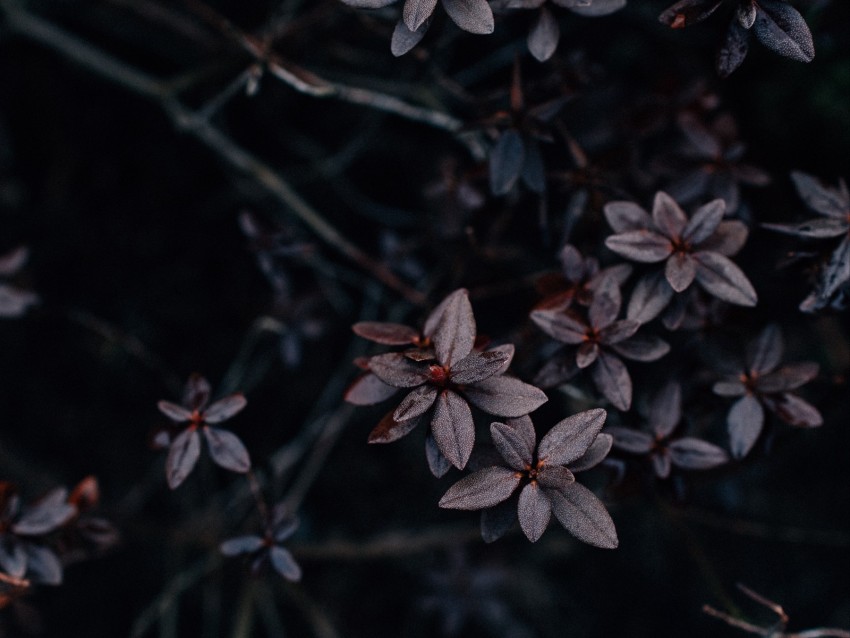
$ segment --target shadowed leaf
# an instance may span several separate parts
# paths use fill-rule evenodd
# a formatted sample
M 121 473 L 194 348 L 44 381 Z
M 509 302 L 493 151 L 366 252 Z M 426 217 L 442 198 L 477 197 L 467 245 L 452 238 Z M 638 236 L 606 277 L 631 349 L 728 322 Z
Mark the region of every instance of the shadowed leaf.
M 528 415 L 516 419 L 512 419 L 507 423 L 501 423 L 495 422 L 491 424 L 490 430 L 493 443 L 502 457 L 510 467 L 516 470 L 523 470 L 532 464 L 536 440 L 536 436 L 532 422 Z
M 550 465 L 565 465 L 581 457 L 591 445 L 604 424 L 607 414 L 604 409 L 592 409 L 567 417 L 558 423 L 542 438 L 538 447 L 538 460 Z
M 728 462 L 729 457 L 725 450 L 708 442 L 695 438 L 685 437 L 671 442 L 669 446 L 670 457 L 673 464 L 681 468 L 691 470 L 701 470 L 713 468 Z

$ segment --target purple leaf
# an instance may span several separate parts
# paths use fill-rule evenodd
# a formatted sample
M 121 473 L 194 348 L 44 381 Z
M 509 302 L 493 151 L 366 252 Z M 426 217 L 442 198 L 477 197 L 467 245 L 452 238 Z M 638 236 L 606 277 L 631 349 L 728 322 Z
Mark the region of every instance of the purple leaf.
M 655 196 L 653 203 L 652 214 L 653 221 L 655 225 L 667 238 L 674 239 L 679 239 L 689 219 L 676 202 L 666 192 L 660 191 Z
M 191 410 L 201 410 L 205 407 L 209 400 L 211 391 L 210 385 L 206 378 L 196 373 L 192 373 L 187 381 L 183 397 L 183 405 L 187 407 Z
M 784 350 L 784 344 L 780 328 L 775 324 L 770 324 L 764 328 L 760 334 L 751 342 L 747 345 L 745 359 L 748 371 L 754 376 L 765 374 L 775 369 L 780 363 Z
M 23 266 L 26 262 L 29 256 L 29 249 L 24 246 L 20 246 L 1 256 L 0 257 L 0 276 L 6 277 L 10 277 L 16 274 Z
M 520 417 L 534 411 L 548 400 L 544 392 L 535 386 L 525 383 L 514 377 L 503 375 L 490 378 L 464 389 L 464 394 L 471 403 L 489 414 L 504 417 Z
M 650 458 L 653 468 L 653 470 L 658 478 L 665 479 L 669 477 L 672 465 L 669 450 L 665 449 L 660 449 L 653 452 Z
M 518 504 L 518 516 L 521 527 L 526 536 L 531 542 L 535 542 L 541 537 L 549 522 L 551 515 L 551 507 L 549 499 L 543 492 L 542 488 L 535 482 L 531 482 L 523 488 L 520 494 Z
M 653 335 L 637 335 L 624 341 L 612 345 L 611 348 L 621 356 L 627 359 L 642 362 L 650 362 L 658 360 L 667 354 L 670 349 L 670 345 L 666 342 L 658 337 Z
M 590 366 L 597 360 L 600 350 L 599 345 L 595 342 L 584 342 L 578 349 L 576 353 L 576 364 L 580 369 L 584 369 Z
M 798 171 L 793 171 L 791 177 L 798 194 L 809 208 L 815 212 L 825 216 L 840 219 L 845 219 L 850 205 L 850 198 L 835 189 L 825 187 L 814 177 Z
M 755 386 L 758 391 L 765 394 L 770 394 L 788 391 L 799 387 L 809 382 L 817 376 L 819 369 L 818 364 L 813 362 L 804 362 L 785 366 L 772 372 L 760 376 L 756 379 Z
M 653 448 L 655 441 L 654 437 L 644 432 L 628 428 L 617 426 L 613 426 L 605 429 L 613 438 L 613 444 L 614 448 L 628 453 L 637 454 L 648 454 Z
M 0 568 L 9 575 L 15 578 L 23 578 L 26 572 L 27 566 L 27 555 L 22 543 L 14 541 L 10 542 L 0 542 Z
M 241 440 L 234 434 L 226 430 L 204 426 L 203 432 L 207 442 L 212 460 L 221 467 L 230 471 L 241 473 L 247 472 L 251 466 L 249 454 Z
M 528 35 L 527 40 L 528 49 L 537 60 L 542 62 L 548 60 L 556 50 L 560 36 L 560 31 L 557 21 L 551 12 L 544 6 L 542 6 L 538 18 Z
M 595 365 L 591 369 L 592 378 L 598 390 L 619 410 L 627 411 L 631 405 L 632 395 L 632 383 L 627 369 L 623 362 L 615 355 L 602 351 Z
M 630 338 L 637 332 L 641 325 L 639 321 L 628 319 L 614 322 L 600 331 L 599 341 L 606 345 L 611 345 L 619 343 Z
M 575 13 L 587 17 L 596 17 L 610 14 L 622 8 L 626 5 L 627 0 L 592 0 L 588 2 L 585 0 L 553 0 L 554 3 L 561 6 L 565 6 Z
M 511 468 L 521 471 L 531 466 L 536 442 L 536 436 L 531 419 L 527 415 L 519 418 L 510 420 L 506 423 L 495 422 L 491 424 L 490 429 L 492 441 L 499 453 Z
M 566 344 L 579 344 L 584 342 L 589 327 L 571 313 L 556 309 L 532 310 L 530 317 L 538 327 L 551 337 Z
M 411 361 L 400 353 L 387 353 L 369 358 L 369 370 L 375 374 L 381 381 L 396 388 L 409 388 L 418 386 L 426 382 L 429 377 L 428 366 L 418 362 Z
M 405 0 L 403 11 L 403 21 L 410 31 L 416 31 L 432 14 L 437 4 L 437 0 Z
M 451 294 L 448 298 L 438 323 L 431 338 L 433 342 L 438 361 L 444 366 L 451 367 L 469 355 L 473 347 L 476 334 L 476 327 L 472 309 L 466 289 L 459 289 Z
M 492 507 L 505 500 L 514 492 L 521 482 L 521 475 L 515 471 L 507 468 L 495 466 L 478 471 L 469 475 L 452 485 L 439 502 L 440 507 L 449 509 L 478 510 Z
M 760 402 L 753 395 L 746 395 L 737 401 L 732 407 L 727 417 L 727 425 L 730 438 L 730 449 L 734 458 L 740 459 L 746 456 L 752 448 L 761 433 L 764 421 L 764 411 Z
M 564 489 L 576 480 L 571 470 L 562 465 L 542 464 L 537 468 L 537 480 L 542 487 L 548 489 Z
M 165 415 L 172 420 L 179 423 L 188 421 L 192 418 L 192 413 L 184 407 L 168 401 L 159 401 L 157 405 L 158 409 Z
M 490 508 L 485 509 L 481 515 L 481 531 L 482 537 L 485 543 L 491 543 L 505 535 L 513 525 L 517 518 L 517 511 L 518 507 L 515 498 L 508 498 L 508 499 Z
M 240 393 L 236 393 L 218 400 L 207 408 L 203 413 L 203 418 L 206 423 L 215 424 L 222 422 L 232 417 L 245 408 L 247 401 L 245 397 Z
M 725 380 L 716 382 L 712 387 L 712 391 L 719 396 L 730 397 L 737 397 L 742 396 L 747 393 L 747 386 L 736 378 L 735 380 Z
M 725 78 L 735 71 L 743 62 L 749 50 L 749 44 L 750 32 L 742 27 L 736 20 L 730 22 L 724 41 L 717 54 L 716 66 L 718 74 L 722 77 Z
M 669 303 L 673 296 L 674 292 L 666 278 L 664 272 L 657 272 L 644 275 L 637 283 L 630 298 L 626 315 L 628 319 L 635 320 L 641 323 L 647 323 L 659 315 Z
M 538 447 L 538 458 L 540 462 L 549 465 L 565 465 L 581 457 L 591 445 L 604 424 L 607 414 L 604 409 L 592 409 L 568 417 L 557 424 L 542 438 Z
M 467 463 L 473 447 L 475 436 L 474 424 L 469 406 L 461 396 L 450 390 L 443 390 L 437 398 L 433 417 L 431 423 L 431 431 L 438 447 L 444 456 L 458 469 L 463 469 Z
M 749 231 L 746 225 L 737 220 L 721 222 L 715 232 L 699 246 L 700 250 L 714 252 L 728 257 L 733 256 L 739 252 L 745 244 L 748 237 Z
M 606 458 L 612 447 L 614 438 L 609 434 L 605 433 L 600 433 L 585 453 L 580 457 L 569 464 L 568 469 L 574 473 L 588 470 L 596 466 Z
M 489 156 L 489 174 L 491 191 L 497 196 L 505 195 L 513 188 L 520 176 L 525 156 L 525 147 L 522 137 L 519 132 L 513 129 L 507 129 L 501 135 L 492 149 Z
M 430 385 L 422 385 L 410 392 L 402 401 L 393 413 L 393 419 L 396 421 L 406 421 L 422 415 L 431 408 L 435 401 L 438 393 L 438 389 Z
M 393 417 L 393 411 L 384 416 L 378 424 L 370 433 L 368 437 L 368 443 L 381 444 L 394 442 L 411 432 L 421 421 L 421 417 L 416 417 L 406 421 L 396 421 Z
M 263 547 L 265 543 L 262 537 L 255 535 L 243 535 L 225 540 L 219 545 L 219 549 L 222 554 L 229 557 L 258 551 Z
M 419 338 L 419 333 L 411 327 L 397 323 L 375 322 L 361 322 L 355 323 L 352 327 L 353 332 L 359 336 L 374 342 L 385 345 L 396 346 L 415 344 Z
M 826 239 L 841 236 L 847 234 L 850 229 L 850 223 L 846 220 L 827 218 L 816 218 L 802 223 L 789 225 L 783 224 L 772 224 L 768 223 L 762 224 L 763 227 L 771 230 L 807 239 Z
M 665 265 L 665 277 L 670 286 L 675 292 L 680 293 L 686 290 L 691 284 L 696 276 L 697 264 L 695 260 L 690 254 L 677 252 L 670 256 Z
M 553 490 L 548 493 L 551 503 L 552 511 L 559 522 L 573 535 L 580 540 L 596 547 L 612 549 L 618 547 L 618 540 L 614 524 L 604 506 L 593 493 L 579 483 L 574 483 L 564 490 Z
M 750 307 L 755 306 L 757 302 L 757 295 L 750 282 L 740 268 L 725 256 L 712 252 L 699 252 L 694 254 L 697 264 L 696 279 L 707 292 L 721 300 L 738 305 Z
M 189 427 L 179 434 L 171 443 L 166 461 L 166 473 L 168 485 L 172 490 L 177 488 L 189 475 L 197 462 L 200 455 L 200 437 L 195 427 Z
M 300 567 L 294 559 L 291 553 L 287 550 L 277 545 L 270 547 L 269 558 L 272 566 L 277 573 L 287 580 L 294 582 L 300 581 L 302 576 L 302 572 Z
M 472 352 L 454 365 L 451 369 L 451 378 L 452 382 L 459 385 L 474 384 L 504 371 L 504 363 L 510 359 L 508 352 L 496 349 L 483 352 Z
M 575 361 L 575 357 L 568 357 L 564 352 L 560 352 L 548 361 L 544 365 L 534 378 L 534 384 L 543 388 L 551 388 L 566 382 L 575 376 L 580 371 Z
M 25 510 L 21 516 L 12 526 L 12 531 L 16 534 L 24 536 L 38 536 L 46 534 L 61 526 L 77 513 L 76 507 L 66 502 L 67 493 L 64 489 L 60 488 L 51 493 L 40 502 Z M 58 495 L 62 499 L 50 498 L 54 495 Z
M 440 451 L 434 439 L 433 435 L 429 432 L 426 437 L 426 459 L 431 472 L 437 479 L 443 476 L 452 468 L 451 464 Z
M 415 31 L 409 29 L 402 19 L 397 22 L 392 35 L 390 48 L 393 56 L 399 57 L 407 53 L 415 47 L 422 39 L 430 26 L 431 21 L 429 18 Z
M 27 556 L 27 573 L 33 581 L 48 585 L 61 585 L 63 578 L 63 572 L 61 562 L 55 553 L 49 548 L 32 544 L 28 544 L 26 548 Z
M 660 438 L 665 438 L 671 434 L 681 419 L 681 386 L 676 382 L 668 382 L 653 399 L 650 405 L 649 416 L 649 423 L 656 436 Z
M 651 230 L 637 230 L 609 236 L 605 241 L 605 245 L 615 253 L 633 261 L 644 263 L 654 263 L 664 260 L 674 251 L 669 239 Z
M 671 442 L 669 446 L 670 457 L 673 464 L 681 468 L 691 470 L 701 470 L 713 468 L 728 462 L 729 458 L 725 450 L 713 444 L 695 438 L 685 437 Z
M 804 62 L 809 62 L 814 58 L 815 54 L 811 33 L 805 21 L 796 9 L 785 1 L 769 0 L 759 0 L 759 8 L 752 30 L 760 42 L 780 55 Z
M 788 393 L 784 393 L 777 399 L 771 398 L 767 401 L 768 407 L 772 410 L 785 422 L 793 426 L 809 428 L 822 426 L 823 420 L 820 412 L 813 406 L 801 398 L 793 394 Z
M 345 401 L 355 405 L 363 406 L 377 404 L 393 396 L 399 389 L 387 384 L 382 381 L 374 373 L 366 373 L 355 380 L 345 393 Z
M 596 330 L 600 330 L 611 324 L 616 318 L 620 310 L 622 299 L 619 287 L 613 279 L 606 279 L 600 282 L 601 285 L 594 289 L 591 303 L 588 309 L 588 318 L 589 322 Z
M 491 34 L 494 30 L 494 16 L 487 0 L 442 0 L 443 7 L 455 24 L 466 32 L 477 34 Z
M 620 234 L 635 231 L 648 229 L 652 227 L 652 218 L 645 210 L 633 202 L 623 201 L 616 201 L 606 204 L 603 210 L 607 221 L 616 234 Z

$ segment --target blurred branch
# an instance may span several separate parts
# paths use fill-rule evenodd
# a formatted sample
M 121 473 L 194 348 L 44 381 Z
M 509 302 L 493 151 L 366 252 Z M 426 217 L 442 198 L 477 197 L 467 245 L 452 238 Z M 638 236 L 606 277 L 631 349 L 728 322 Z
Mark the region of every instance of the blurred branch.
M 306 224 L 322 239 L 385 285 L 416 305 L 424 304 L 424 295 L 401 280 L 387 268 L 348 240 L 317 211 L 310 206 L 275 170 L 241 147 L 211 124 L 203 107 L 196 112 L 184 107 L 175 96 L 175 88 L 172 83 L 146 74 L 28 11 L 13 0 L 0 0 L 0 7 L 5 12 L 7 26 L 15 33 L 45 45 L 99 75 L 138 94 L 157 101 L 178 128 L 189 133 L 213 150 L 230 166 L 249 175 L 273 195 Z

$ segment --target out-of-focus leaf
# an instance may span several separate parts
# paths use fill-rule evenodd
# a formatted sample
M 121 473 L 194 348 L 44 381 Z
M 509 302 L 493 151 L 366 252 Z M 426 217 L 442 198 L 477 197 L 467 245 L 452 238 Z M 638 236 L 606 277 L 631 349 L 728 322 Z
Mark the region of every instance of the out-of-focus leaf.
M 246 407 L 247 401 L 245 397 L 240 392 L 223 398 L 215 402 L 206 409 L 203 414 L 205 422 L 212 424 L 220 423 L 231 418 Z
M 767 394 L 785 392 L 799 387 L 809 382 L 817 376 L 819 369 L 818 364 L 813 362 L 803 362 L 788 365 L 758 377 L 755 383 L 755 387 L 759 392 Z
M 200 436 L 195 428 L 191 427 L 181 432 L 171 443 L 166 461 L 166 474 L 169 487 L 174 490 L 186 479 L 193 469 L 200 455 Z
M 680 237 L 688 221 L 688 217 L 675 201 L 666 192 L 660 191 L 655 194 L 653 203 L 652 214 L 653 221 L 656 227 L 667 237 L 671 239 L 676 239 Z
M 603 210 L 607 221 L 615 233 L 619 234 L 641 230 L 645 230 L 651 228 L 653 224 L 651 216 L 642 208 L 633 202 L 625 201 L 615 201 L 606 204 Z
M 783 393 L 778 399 L 770 398 L 768 405 L 781 419 L 792 426 L 810 428 L 822 426 L 823 420 L 822 416 L 816 408 L 801 398 L 793 394 L 787 393 Z
M 346 401 L 352 404 L 361 406 L 377 404 L 393 396 L 399 389 L 385 383 L 373 373 L 366 373 L 355 380 L 347 390 L 344 397 Z
M 850 208 L 850 198 L 838 190 L 826 187 L 812 176 L 795 170 L 791 175 L 792 180 L 799 195 L 808 207 L 815 212 L 828 217 L 839 219 L 845 218 Z
M 49 548 L 33 544 L 27 544 L 26 548 L 27 556 L 27 574 L 36 582 L 48 585 L 56 586 L 61 584 L 63 579 L 63 571 L 61 563 L 57 555 Z
M 670 457 L 673 464 L 681 468 L 691 470 L 701 470 L 713 468 L 728 462 L 729 457 L 725 450 L 708 442 L 695 438 L 685 437 L 671 442 L 669 446 Z
M 682 239 L 693 244 L 700 244 L 714 234 L 722 221 L 726 208 L 724 200 L 720 199 L 716 199 L 702 206 L 695 211 L 682 232 Z
M 626 314 L 627 318 L 642 323 L 647 323 L 656 317 L 666 308 L 673 296 L 674 292 L 667 280 L 663 271 L 644 275 L 635 286 L 629 302 Z
M 722 4 L 723 0 L 680 0 L 668 8 L 659 16 L 659 21 L 673 28 L 683 28 L 705 19 L 709 16 Z
M 649 424 L 658 438 L 665 438 L 671 434 L 681 419 L 681 387 L 679 383 L 673 381 L 666 383 L 654 397 L 650 405 L 649 414 Z
M 597 388 L 617 409 L 626 411 L 630 408 L 632 397 L 632 382 L 625 364 L 615 355 L 607 353 L 603 351 L 591 369 L 592 378 Z
M 714 233 L 699 246 L 700 250 L 715 252 L 728 257 L 736 255 L 744 246 L 748 237 L 749 231 L 745 224 L 737 220 L 725 221 L 720 223 Z
M 530 317 L 538 327 L 551 337 L 566 344 L 579 344 L 584 342 L 589 327 L 570 312 L 557 309 L 540 309 L 531 312 Z
M 686 290 L 691 284 L 696 276 L 697 268 L 697 262 L 690 254 L 684 253 L 675 253 L 667 259 L 665 266 L 665 277 L 670 286 L 675 292 L 680 293 Z
M 630 260 L 642 263 L 652 263 L 663 261 L 674 251 L 669 239 L 651 230 L 637 230 L 609 236 L 605 241 L 605 245 L 614 252 Z
M 545 6 L 542 7 L 533 27 L 529 32 L 527 40 L 528 49 L 537 60 L 542 62 L 548 60 L 556 50 L 560 36 L 560 30 L 557 21 L 551 12 Z
M 614 438 L 609 434 L 605 433 L 600 433 L 585 453 L 567 466 L 574 473 L 588 470 L 596 466 L 606 458 L 612 447 Z
M 704 251 L 693 254 L 697 264 L 696 279 L 705 290 L 719 299 L 738 305 L 749 307 L 756 306 L 758 298 L 756 292 L 744 273 L 728 258 L 718 253 Z
M 369 322 L 356 322 L 352 327 L 353 332 L 359 336 L 380 344 L 395 346 L 407 345 L 415 343 L 419 337 L 419 333 L 411 327 L 402 324 L 383 322 Z
M 220 552 L 225 556 L 234 556 L 248 553 L 252 553 L 261 549 L 264 545 L 264 539 L 256 535 L 244 535 L 225 540 L 219 546 Z
M 576 353 L 576 364 L 580 369 L 584 369 L 592 365 L 597 360 L 600 350 L 599 345 L 595 342 L 587 342 L 580 345 Z
M 158 409 L 165 415 L 172 420 L 176 422 L 184 422 L 191 419 L 192 413 L 184 407 L 168 401 L 159 401 L 157 405 Z
M 762 431 L 764 420 L 764 411 L 760 402 L 753 395 L 745 395 L 733 405 L 727 417 L 727 424 L 730 440 L 730 448 L 733 458 L 740 459 L 745 457 L 752 448 Z
M 489 174 L 491 191 L 498 196 L 506 194 L 513 188 L 520 176 L 525 156 L 525 145 L 519 132 L 513 129 L 506 129 L 501 135 L 491 151 L 489 158 Z
M 188 379 L 184 391 L 182 403 L 191 410 L 202 410 L 207 404 L 209 400 L 211 392 L 211 387 L 207 379 L 198 373 L 192 373 Z
M 216 464 L 225 469 L 239 473 L 245 473 L 250 469 L 251 465 L 249 453 L 238 436 L 229 431 L 211 427 L 204 427 L 203 432 L 207 442 L 211 457 Z
M 517 520 L 517 511 L 518 507 L 515 498 L 510 498 L 490 508 L 485 509 L 481 515 L 481 531 L 482 537 L 485 543 L 491 543 L 505 535 Z
M 780 363 L 784 350 L 784 342 L 778 324 L 768 324 L 756 338 L 747 345 L 745 359 L 748 372 L 755 376 L 767 373 L 775 369 Z
M 294 582 L 300 581 L 302 576 L 302 571 L 290 552 L 284 548 L 276 545 L 270 548 L 269 557 L 272 566 L 277 573 L 287 580 Z
M 648 362 L 656 361 L 666 355 L 670 350 L 670 345 L 665 341 L 654 335 L 636 335 L 626 340 L 612 345 L 611 348 L 618 354 L 624 358 L 635 361 Z
M 613 437 L 613 445 L 616 449 L 635 454 L 648 454 L 651 450 L 654 444 L 654 438 L 645 432 L 619 426 L 614 426 L 606 428 L 606 432 Z

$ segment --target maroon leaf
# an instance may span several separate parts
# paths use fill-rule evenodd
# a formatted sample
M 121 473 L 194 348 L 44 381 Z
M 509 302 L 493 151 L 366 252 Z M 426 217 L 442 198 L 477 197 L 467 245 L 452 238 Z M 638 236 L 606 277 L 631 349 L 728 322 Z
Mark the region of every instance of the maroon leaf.
M 195 427 L 189 427 L 179 434 L 171 443 L 166 461 L 166 473 L 168 485 L 172 490 L 177 488 L 189 475 L 197 462 L 200 455 L 200 437 Z
M 508 352 L 496 349 L 483 352 L 473 352 L 452 366 L 451 373 L 451 379 L 453 383 L 461 385 L 476 383 L 504 371 L 504 363 L 510 359 Z
M 684 469 L 693 470 L 701 470 L 713 468 L 728 462 L 729 458 L 725 450 L 713 444 L 695 438 L 685 437 L 671 442 L 669 446 L 670 457 L 673 464 Z
M 431 337 L 433 341 L 438 361 L 446 367 L 451 367 L 469 355 L 475 342 L 476 328 L 472 309 L 466 289 L 459 289 L 451 294 L 447 299 L 438 323 Z
M 544 6 L 542 6 L 538 18 L 528 35 L 527 42 L 528 49 L 537 60 L 542 62 L 548 60 L 556 50 L 560 36 L 560 31 L 557 21 L 551 12 Z
M 393 417 L 393 411 L 384 416 L 378 424 L 370 433 L 368 437 L 368 442 L 376 444 L 391 443 L 403 437 L 413 430 L 421 421 L 421 417 L 416 417 L 406 421 L 396 421 Z
M 654 263 L 664 260 L 674 251 L 669 239 L 651 230 L 637 230 L 609 236 L 605 241 L 605 245 L 615 253 L 633 261 L 644 263 Z
M 598 390 L 619 410 L 627 411 L 631 405 L 632 395 L 632 383 L 627 368 L 618 357 L 603 351 L 594 365 L 591 369 L 592 378 Z
M 505 500 L 514 492 L 521 482 L 521 475 L 513 470 L 502 467 L 495 466 L 478 471 L 469 475 L 452 485 L 439 502 L 440 507 L 449 509 L 476 510 L 492 507 Z
M 513 188 L 520 176 L 525 156 L 525 145 L 519 132 L 513 129 L 506 129 L 501 135 L 491 151 L 489 157 L 489 174 L 491 191 L 498 196 L 507 194 Z
M 574 483 L 564 490 L 550 491 L 548 495 L 551 503 L 552 511 L 557 519 L 570 533 L 583 542 L 602 548 L 617 548 L 618 540 L 614 524 L 604 506 L 593 493 L 579 483 Z
M 372 357 L 369 361 L 369 369 L 381 380 L 389 385 L 399 388 L 408 388 L 417 386 L 426 382 L 429 377 L 428 366 L 424 364 L 410 360 L 400 353 L 388 353 Z
M 607 414 L 604 409 L 592 409 L 571 416 L 564 419 L 557 424 L 542 438 L 538 447 L 538 458 L 540 462 L 550 465 L 565 465 L 581 457 L 591 445 L 604 424 Z
M 456 468 L 462 469 L 466 466 L 473 447 L 475 436 L 474 424 L 469 406 L 461 396 L 450 390 L 443 390 L 437 398 L 433 417 L 431 423 L 431 432 L 440 451 Z
M 399 389 L 387 384 L 382 381 L 374 373 L 366 373 L 355 380 L 347 390 L 344 397 L 346 401 L 352 404 L 361 406 L 377 404 L 393 396 Z
M 514 377 L 504 375 L 492 377 L 480 382 L 473 386 L 469 386 L 464 389 L 464 394 L 471 403 L 489 414 L 504 417 L 520 417 L 534 411 L 548 400 L 544 392 L 535 386 L 525 383 Z
M 247 401 L 242 393 L 236 393 L 218 400 L 207 408 L 203 414 L 204 421 L 211 424 L 219 423 L 229 419 L 242 410 L 247 405 Z
M 516 419 L 512 419 L 505 423 L 495 422 L 491 424 L 490 429 L 492 440 L 499 453 L 511 468 L 521 471 L 531 466 L 536 442 L 536 436 L 532 422 L 528 415 Z
M 761 403 L 753 395 L 746 395 L 737 401 L 732 407 L 727 417 L 727 425 L 730 438 L 730 450 L 734 458 L 740 459 L 746 456 L 752 448 L 761 433 L 764 421 L 764 412 Z
M 681 419 L 681 386 L 676 382 L 668 382 L 658 393 L 650 404 L 649 417 L 650 426 L 657 437 L 664 438 L 671 434 Z
M 302 573 L 300 566 L 296 562 L 290 552 L 284 548 L 275 545 L 270 548 L 269 557 L 272 566 L 277 573 L 287 580 L 294 582 L 301 581 Z
M 604 433 L 600 433 L 585 453 L 580 457 L 568 465 L 568 469 L 574 473 L 588 470 L 596 466 L 606 458 L 612 447 L 614 439 L 610 434 Z
M 535 482 L 531 482 L 523 488 L 520 494 L 518 504 L 518 516 L 521 527 L 526 536 L 531 542 L 535 542 L 541 537 L 549 522 L 551 515 L 551 507 L 549 499 L 543 492 L 542 488 Z
M 714 296 L 724 301 L 738 305 L 750 307 L 755 306 L 757 302 L 757 295 L 751 284 L 742 271 L 731 261 L 726 257 L 718 253 L 702 251 L 694 254 L 697 264 L 696 279 L 705 290 Z
M 265 543 L 262 537 L 255 535 L 244 535 L 225 540 L 219 545 L 219 549 L 222 554 L 229 557 L 248 553 L 252 553 L 261 549 Z
M 375 322 L 369 322 L 361 322 L 355 323 L 352 327 L 353 332 L 359 336 L 380 344 L 395 346 L 414 344 L 419 340 L 419 333 L 411 327 L 397 323 Z
M 182 422 L 189 421 L 192 416 L 192 412 L 183 407 L 168 401 L 159 401 L 157 405 L 158 409 L 170 419 L 176 422 Z
M 210 427 L 204 427 L 203 432 L 207 442 L 212 460 L 222 468 L 239 473 L 245 473 L 250 469 L 251 465 L 249 454 L 243 443 L 236 435 L 229 431 Z

